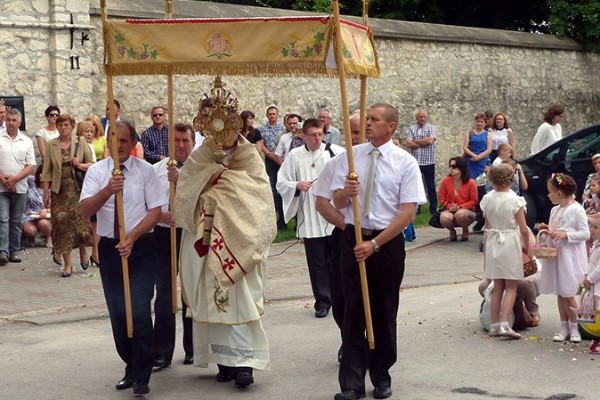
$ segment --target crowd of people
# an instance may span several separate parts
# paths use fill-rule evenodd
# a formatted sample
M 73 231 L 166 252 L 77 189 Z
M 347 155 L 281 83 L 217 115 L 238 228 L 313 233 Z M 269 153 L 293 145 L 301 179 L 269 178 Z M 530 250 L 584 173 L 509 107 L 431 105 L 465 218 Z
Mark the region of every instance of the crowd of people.
M 515 157 L 516 139 L 505 114 L 486 112 L 475 115 L 473 128 L 465 133 L 460 155 L 448 159 L 449 174 L 436 186 L 436 130 L 426 110 L 418 109 L 402 150 L 397 131 L 398 111 L 390 104 L 376 103 L 366 111 L 366 143 L 359 144 L 360 112 L 349 117 L 357 180 L 348 178 L 349 168 L 341 133 L 332 124 L 333 114 L 325 108 L 309 119 L 290 112 L 281 121 L 275 104 L 266 109 L 266 123 L 255 129 L 255 113 L 244 109 L 239 115 L 241 130 L 224 139 L 210 133 L 213 125 L 174 125 L 174 160 L 169 159 L 169 130 L 166 107 L 156 106 L 149 111 L 152 124 L 139 135 L 133 122 L 120 117 L 121 103 L 107 104 L 105 118 L 91 115 L 76 124 L 74 117 L 51 105 L 44 112 L 48 124 L 35 134 L 42 165 L 37 166 L 33 142 L 19 130 L 21 114 L 0 104 L 0 158 L 1 198 L 0 265 L 20 261 L 21 236 L 42 235 L 65 279 L 74 273 L 71 251 L 78 247 L 82 271 L 98 265 L 117 351 L 126 366 L 123 378 L 115 385 L 118 390 L 131 388 L 139 396 L 148 393 L 152 368 L 167 368 L 172 362 L 175 343 L 175 317 L 172 311 L 170 230 L 176 226 L 178 268 L 182 281 L 184 363 L 205 367 L 217 363 L 217 380 L 247 387 L 254 382 L 253 371 L 270 367 L 269 349 L 262 323 L 267 252 L 277 230 L 285 230 L 294 218 L 297 236 L 303 241 L 314 300 L 315 318 L 325 318 L 331 309 L 343 341 L 338 352 L 340 392 L 335 395 L 336 400 L 364 398 L 367 369 L 376 399 L 392 396 L 390 369 L 397 360 L 396 320 L 405 259 L 413 218 L 428 201 L 431 214 L 441 207 L 440 221 L 452 240 L 469 241 L 469 230 L 480 211 L 485 229 L 485 277 L 481 292 L 492 282 L 489 335 L 516 339 L 520 337 L 508 320 L 524 280 L 522 264 L 529 256 L 533 238 L 525 223 L 525 204 L 520 192 L 527 189 L 527 181 Z M 557 259 L 545 260 L 543 269 L 527 281 L 532 327 L 540 323 L 535 298 L 540 292 L 557 295 L 561 328 L 553 340 L 578 342 L 575 295 L 580 284 L 588 288 L 600 279 L 600 269 L 591 260 L 589 275 L 581 267 L 587 261 L 586 242 L 590 236 L 588 222 L 600 208 L 600 154 L 591 158 L 594 168 L 584 192 L 584 208 L 574 200 L 575 182 L 565 174 L 553 174 L 548 183 L 549 197 L 555 205 L 548 224 L 543 224 L 559 250 Z M 561 138 L 560 120 L 565 108 L 552 104 L 531 145 L 534 152 Z M 367 349 L 359 264 L 366 264 L 374 334 L 379 342 L 375 350 Z M 134 337 L 128 337 L 122 259 L 128 259 Z M 197 118 L 210 120 L 215 103 L 205 98 Z M 116 193 L 123 193 L 124 225 L 118 226 Z M 487 173 L 487 193 L 480 199 L 475 178 Z M 354 208 L 359 208 L 362 243 L 356 243 Z M 110 138 L 117 141 L 119 166 L 112 164 Z M 593 219 L 591 238 L 600 241 L 600 220 Z M 171 213 L 169 185 L 176 184 L 175 213 Z M 156 292 L 153 323 L 151 302 Z M 111 114 L 117 126 L 110 127 Z

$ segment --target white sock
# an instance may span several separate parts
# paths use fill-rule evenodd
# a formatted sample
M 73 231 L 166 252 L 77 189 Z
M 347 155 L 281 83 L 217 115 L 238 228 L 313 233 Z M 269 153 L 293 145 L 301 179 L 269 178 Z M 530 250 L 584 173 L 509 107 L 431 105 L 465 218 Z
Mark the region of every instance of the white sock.
M 568 325 L 569 325 L 570 335 L 573 336 L 580 336 L 577 322 L 569 322 Z
M 561 325 L 560 334 L 563 335 L 569 334 L 570 330 L 569 329 L 569 322 L 567 321 L 561 321 Z
M 492 323 L 490 326 L 491 331 L 493 329 L 498 330 L 500 328 L 500 324 L 499 322 L 497 323 Z
M 508 321 L 501 321 L 500 323 L 500 327 L 505 328 L 510 328 L 509 323 Z

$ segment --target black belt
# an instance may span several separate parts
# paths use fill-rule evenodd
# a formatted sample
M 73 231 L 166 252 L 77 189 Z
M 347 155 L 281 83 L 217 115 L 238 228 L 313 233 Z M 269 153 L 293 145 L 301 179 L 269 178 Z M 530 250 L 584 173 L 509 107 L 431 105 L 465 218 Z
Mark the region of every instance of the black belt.
M 364 237 L 374 237 L 378 235 L 382 232 L 382 230 L 378 230 L 363 228 L 361 228 L 361 235 Z M 351 224 L 346 224 L 346 229 L 349 229 L 353 231 L 355 230 L 355 226 Z

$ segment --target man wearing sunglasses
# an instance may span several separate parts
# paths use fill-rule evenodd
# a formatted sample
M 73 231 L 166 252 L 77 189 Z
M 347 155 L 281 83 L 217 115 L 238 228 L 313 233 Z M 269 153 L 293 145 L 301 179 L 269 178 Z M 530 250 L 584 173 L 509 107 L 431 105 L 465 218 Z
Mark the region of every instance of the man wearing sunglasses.
M 154 106 L 151 111 L 152 126 L 143 131 L 141 141 L 144 151 L 144 157 L 149 164 L 154 164 L 166 157 L 168 157 L 169 151 L 168 143 L 169 139 L 168 135 L 169 129 L 168 125 L 165 121 L 166 115 L 166 109 L 161 106 Z

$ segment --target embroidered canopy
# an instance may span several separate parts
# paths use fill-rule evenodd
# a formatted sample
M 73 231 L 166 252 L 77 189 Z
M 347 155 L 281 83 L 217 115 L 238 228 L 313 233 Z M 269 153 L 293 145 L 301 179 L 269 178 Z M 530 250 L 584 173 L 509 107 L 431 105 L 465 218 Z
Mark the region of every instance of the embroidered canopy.
M 105 59 L 107 72 L 116 75 L 157 74 L 187 74 L 277 76 L 290 75 L 337 75 L 333 46 L 335 31 L 334 19 L 328 16 L 316 17 L 303 17 L 224 19 L 180 19 L 105 21 Z M 346 74 L 353 76 L 379 77 L 379 66 L 373 37 L 370 28 L 341 19 L 342 52 Z

